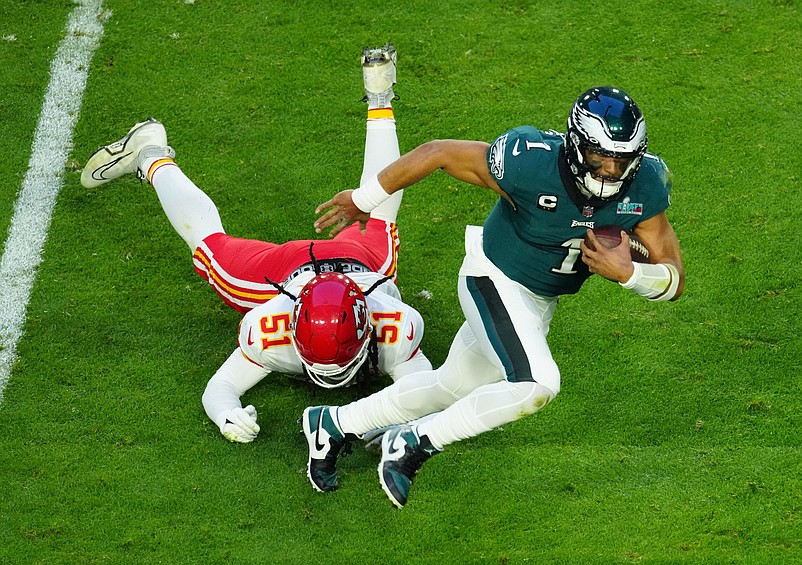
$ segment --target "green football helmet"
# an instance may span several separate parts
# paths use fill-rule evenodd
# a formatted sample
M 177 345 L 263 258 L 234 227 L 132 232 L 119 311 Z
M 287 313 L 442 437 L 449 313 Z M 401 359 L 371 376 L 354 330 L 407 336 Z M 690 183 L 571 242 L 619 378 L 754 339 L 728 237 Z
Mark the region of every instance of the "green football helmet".
M 565 154 L 572 174 L 581 193 L 589 198 L 611 199 L 627 188 L 635 178 L 647 146 L 646 126 L 642 113 L 634 101 L 622 90 L 612 87 L 603 86 L 592 88 L 581 94 L 572 106 L 567 122 Z M 611 157 L 621 160 L 620 175 L 603 177 L 588 161 L 588 152 L 604 157 Z

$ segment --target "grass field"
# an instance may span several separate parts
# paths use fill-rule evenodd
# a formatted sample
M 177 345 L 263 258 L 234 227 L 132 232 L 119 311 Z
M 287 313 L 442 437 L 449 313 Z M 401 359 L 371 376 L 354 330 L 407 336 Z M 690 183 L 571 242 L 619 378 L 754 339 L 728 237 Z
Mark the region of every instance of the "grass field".
M 0 410 L 0 564 L 200 563 L 802 563 L 802 321 L 802 240 L 795 216 L 802 208 L 800 134 L 802 130 L 802 17 L 799 0 L 508 2 L 469 0 L 394 3 L 209 0 L 106 0 L 104 34 L 92 62 L 74 143 L 28 308 L 24 335 Z M 296 421 L 306 405 L 349 402 L 354 391 L 324 391 L 287 378 L 267 379 L 244 398 L 258 408 L 262 433 L 252 445 L 230 445 L 206 417 L 199 401 L 206 382 L 233 349 L 238 319 L 192 271 L 186 247 L 167 222 L 151 189 L 131 177 L 91 191 L 79 186 L 80 166 L 97 146 L 117 138 L 135 122 L 152 115 L 165 123 L 182 169 L 216 201 L 229 234 L 275 241 L 312 237 L 315 205 L 358 182 L 366 126 L 358 57 L 361 47 L 392 40 L 399 51 L 397 121 L 402 153 L 434 137 L 491 140 L 521 123 L 561 130 L 576 94 L 595 84 L 615 84 L 629 91 L 646 114 L 651 151 L 663 157 L 675 174 L 669 215 L 683 246 L 688 285 L 680 302 L 654 305 L 604 280 L 591 279 L 581 293 L 561 300 L 549 339 L 562 373 L 562 392 L 546 411 L 451 447 L 423 467 L 404 510 L 393 509 L 377 484 L 376 457 L 360 449 L 340 463 L 342 490 L 327 496 L 313 492 L 305 476 L 306 446 Z M 455 291 L 465 224 L 481 222 L 495 201 L 492 194 L 437 174 L 407 192 L 399 219 L 402 243 L 398 286 L 426 320 L 425 352 L 440 364 L 462 319 Z M 0 18 L 0 234 L 7 231 L 26 169 L 53 57 L 75 4 L 66 0 L 5 0 Z

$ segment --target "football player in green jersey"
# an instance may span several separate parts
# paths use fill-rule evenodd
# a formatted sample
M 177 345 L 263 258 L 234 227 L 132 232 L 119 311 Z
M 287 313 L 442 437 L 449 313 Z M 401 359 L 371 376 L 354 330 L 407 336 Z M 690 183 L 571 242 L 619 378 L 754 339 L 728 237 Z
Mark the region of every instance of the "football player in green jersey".
M 343 407 L 309 407 L 303 414 L 307 439 L 329 447 L 310 456 L 310 480 L 319 491 L 337 488 L 336 456 L 344 444 L 372 430 L 399 423 L 383 436 L 379 476 L 383 489 L 397 507 L 405 505 L 412 480 L 424 461 L 451 443 L 471 437 L 540 410 L 560 392 L 560 374 L 545 339 L 559 295 L 575 293 L 593 272 L 654 301 L 675 300 L 684 289 L 684 271 L 678 239 L 664 212 L 669 207 L 670 174 L 663 160 L 647 152 L 646 126 L 640 109 L 622 89 L 598 86 L 581 94 L 571 108 L 565 134 L 525 126 L 509 130 L 490 144 L 479 141 L 438 140 L 426 143 L 406 154 L 354 191 L 343 191 L 318 208 L 317 232 L 331 228 L 332 236 L 355 219 L 366 220 L 368 212 L 395 193 L 440 169 L 457 179 L 495 191 L 500 197 L 482 227 L 466 227 L 466 255 L 459 274 L 459 298 L 466 320 L 454 340 L 445 363 L 437 370 L 413 374 L 370 396 Z M 650 251 L 650 264 L 632 263 L 627 233 L 618 247 L 605 248 L 590 229 L 609 223 L 633 230 Z M 593 246 L 584 245 L 586 235 Z

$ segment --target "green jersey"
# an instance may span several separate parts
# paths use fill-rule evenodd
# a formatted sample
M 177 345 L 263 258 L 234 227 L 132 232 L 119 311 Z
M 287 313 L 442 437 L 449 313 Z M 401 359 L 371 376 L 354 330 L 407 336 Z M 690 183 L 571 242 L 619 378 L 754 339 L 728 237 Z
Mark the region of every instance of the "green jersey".
M 589 228 L 610 224 L 632 229 L 640 222 L 661 213 L 669 206 L 670 174 L 665 164 L 660 158 L 648 153 L 643 158 L 638 173 L 629 187 L 610 200 L 588 199 L 579 192 L 564 155 L 564 140 L 562 134 L 552 131 L 541 131 L 527 125 L 505 132 L 490 147 L 487 156 L 489 170 L 498 184 L 511 197 L 512 203 L 501 197 L 483 224 L 483 249 L 485 254 L 504 274 L 538 295 L 550 297 L 575 293 L 591 274 L 581 259 L 580 244 Z

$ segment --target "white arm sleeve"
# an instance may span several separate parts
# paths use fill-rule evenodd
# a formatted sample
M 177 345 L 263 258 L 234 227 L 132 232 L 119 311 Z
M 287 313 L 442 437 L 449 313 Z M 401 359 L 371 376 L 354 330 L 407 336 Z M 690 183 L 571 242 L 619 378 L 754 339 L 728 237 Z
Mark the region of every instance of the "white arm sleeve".
M 625 288 L 632 290 L 638 294 L 652 301 L 669 301 L 676 295 L 679 285 L 679 273 L 676 267 L 670 264 L 646 264 L 633 262 L 634 271 L 629 280 L 620 284 Z
M 264 378 L 269 373 L 266 369 L 250 361 L 245 357 L 240 348 L 237 348 L 223 364 L 208 382 L 202 397 L 202 402 L 207 416 L 222 430 L 226 422 L 225 413 L 234 408 L 241 408 L 240 396 Z
M 392 196 L 386 192 L 378 180 L 377 175 L 373 175 L 366 180 L 361 186 L 352 192 L 351 197 L 354 205 L 362 211 L 368 213 L 372 211 Z

